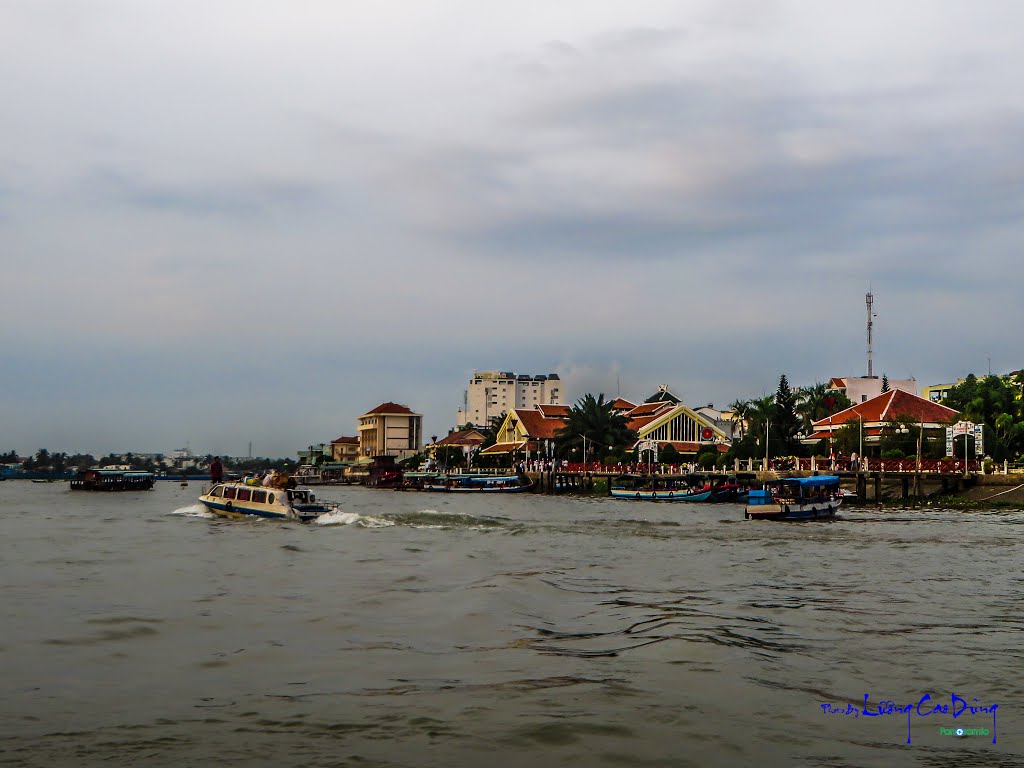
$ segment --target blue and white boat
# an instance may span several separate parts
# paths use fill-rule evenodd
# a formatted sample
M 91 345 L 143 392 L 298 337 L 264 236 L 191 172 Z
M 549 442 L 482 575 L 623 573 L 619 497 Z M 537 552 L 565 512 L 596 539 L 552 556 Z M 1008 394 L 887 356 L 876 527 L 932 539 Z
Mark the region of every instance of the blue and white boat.
M 840 477 L 830 475 L 822 475 L 810 477 L 782 479 L 766 483 L 764 490 L 750 490 L 744 515 L 745 519 L 791 520 L 802 520 L 832 517 L 843 501 L 839 487 Z
M 689 481 L 693 478 L 679 477 L 652 477 L 624 475 L 610 481 L 609 495 L 614 498 L 633 500 L 685 502 L 703 502 L 711 500 L 715 489 L 710 485 L 693 486 Z
M 272 487 L 255 486 L 244 483 L 227 482 L 214 485 L 198 499 L 210 512 L 223 517 L 240 518 L 252 516 L 274 519 L 294 520 L 304 522 L 314 520 L 323 514 L 337 510 L 337 505 L 318 501 L 314 493 L 307 488 L 284 489 Z
M 460 475 L 439 476 L 435 479 L 423 481 L 422 489 L 428 491 L 456 492 L 467 493 L 505 493 L 522 492 L 531 488 L 532 484 L 528 478 L 518 475 L 502 475 L 498 476 L 464 474 Z

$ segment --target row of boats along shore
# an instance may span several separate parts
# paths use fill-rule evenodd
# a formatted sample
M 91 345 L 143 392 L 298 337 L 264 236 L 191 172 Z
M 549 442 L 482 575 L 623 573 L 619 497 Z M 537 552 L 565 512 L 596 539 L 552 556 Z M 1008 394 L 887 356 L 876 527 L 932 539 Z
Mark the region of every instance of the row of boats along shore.
M 760 483 L 752 472 L 729 475 L 693 473 L 686 475 L 624 475 L 609 478 L 608 495 L 614 498 L 634 502 L 744 504 L 744 517 L 748 519 L 803 520 L 833 517 L 849 492 L 841 490 L 839 476 L 823 475 L 784 478 Z M 210 512 L 223 517 L 242 518 L 251 516 L 309 522 L 327 513 L 342 511 L 338 505 L 318 498 L 313 490 L 284 475 L 274 474 L 268 476 L 213 482 L 198 499 Z M 377 457 L 371 465 L 363 484 L 373 488 L 448 493 L 520 493 L 532 489 L 531 479 L 523 474 L 490 475 L 476 474 L 448 474 L 432 472 L 403 472 L 391 457 Z M 90 468 L 81 472 L 69 483 L 72 490 L 105 491 L 135 491 L 153 489 L 155 477 L 152 473 Z

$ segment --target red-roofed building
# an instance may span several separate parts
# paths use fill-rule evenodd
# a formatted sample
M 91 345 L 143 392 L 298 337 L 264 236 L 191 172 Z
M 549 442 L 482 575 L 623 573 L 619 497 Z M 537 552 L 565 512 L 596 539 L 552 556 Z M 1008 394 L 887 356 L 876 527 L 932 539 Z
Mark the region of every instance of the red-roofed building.
M 955 410 L 902 390 L 894 389 L 864 402 L 856 404 L 829 417 L 813 423 L 811 433 L 801 441 L 806 444 L 813 444 L 828 438 L 841 428 L 850 423 L 860 424 L 863 431 L 863 440 L 865 448 L 879 444 L 883 427 L 891 421 L 903 420 L 921 424 L 924 429 L 938 429 L 947 427 L 959 418 L 959 413 Z
M 513 409 L 506 417 L 498 429 L 495 444 L 483 450 L 482 454 L 490 455 L 520 451 L 534 453 L 542 452 L 564 426 L 569 413 L 569 406 L 561 406 L 564 410 L 555 410 L 556 407 L 548 405 L 529 409 Z
M 343 436 L 331 441 L 330 445 L 332 460 L 335 462 L 352 462 L 356 461 L 359 455 L 359 437 L 347 437 Z
M 422 415 L 414 412 L 406 406 L 390 402 L 385 402 L 359 417 L 359 461 L 368 461 L 379 455 L 388 455 L 403 458 L 419 453 L 423 444 L 422 435 Z

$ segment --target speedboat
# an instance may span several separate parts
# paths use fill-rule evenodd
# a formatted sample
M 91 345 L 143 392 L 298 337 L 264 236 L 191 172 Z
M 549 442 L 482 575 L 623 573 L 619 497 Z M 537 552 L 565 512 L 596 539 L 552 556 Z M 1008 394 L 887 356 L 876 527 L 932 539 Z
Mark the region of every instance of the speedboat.
M 323 514 L 337 510 L 337 505 L 322 502 L 307 488 L 284 489 L 249 485 L 241 482 L 217 483 L 199 497 L 199 501 L 211 512 L 223 517 L 242 518 L 248 516 L 256 516 L 265 518 L 295 520 L 305 522 L 314 520 Z

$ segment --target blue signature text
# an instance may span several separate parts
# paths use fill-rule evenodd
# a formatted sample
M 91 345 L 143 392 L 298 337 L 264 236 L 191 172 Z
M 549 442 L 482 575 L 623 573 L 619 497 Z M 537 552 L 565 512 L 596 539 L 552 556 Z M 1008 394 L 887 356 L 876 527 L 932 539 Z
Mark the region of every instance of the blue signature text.
M 933 702 L 930 694 L 925 694 L 914 704 L 899 704 L 891 700 L 882 701 L 875 704 L 869 703 L 870 695 L 865 693 L 863 705 L 859 707 L 851 704 L 839 705 L 824 702 L 820 705 L 824 714 L 858 717 L 879 717 L 905 714 L 907 718 L 907 744 L 911 743 L 910 725 L 912 716 L 925 717 L 936 715 L 950 715 L 954 719 L 964 715 L 991 714 L 993 719 L 992 744 L 996 743 L 996 730 L 998 703 L 984 704 L 975 697 L 971 703 L 951 692 L 950 704 Z

